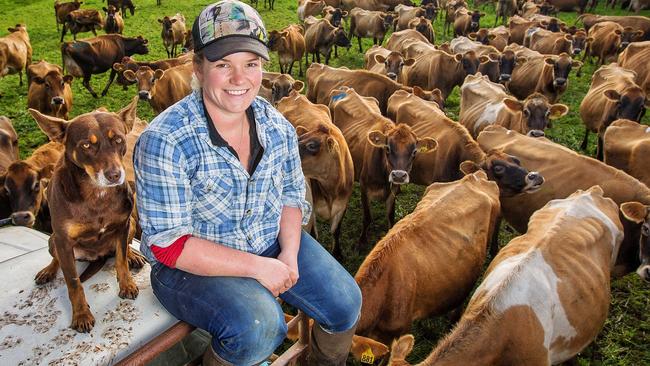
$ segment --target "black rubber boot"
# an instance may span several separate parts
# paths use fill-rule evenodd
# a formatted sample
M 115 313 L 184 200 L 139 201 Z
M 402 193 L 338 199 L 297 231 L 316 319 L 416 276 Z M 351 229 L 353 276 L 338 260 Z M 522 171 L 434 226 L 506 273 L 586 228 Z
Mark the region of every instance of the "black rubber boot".
M 210 344 L 208 345 L 202 359 L 202 366 L 233 366 L 232 364 L 222 359 L 212 348 Z
M 319 325 L 315 323 L 312 328 L 310 339 L 310 352 L 307 361 L 308 366 L 344 366 L 346 362 L 351 346 L 353 336 L 356 329 L 356 325 L 350 330 L 338 333 L 329 333 L 322 329 Z

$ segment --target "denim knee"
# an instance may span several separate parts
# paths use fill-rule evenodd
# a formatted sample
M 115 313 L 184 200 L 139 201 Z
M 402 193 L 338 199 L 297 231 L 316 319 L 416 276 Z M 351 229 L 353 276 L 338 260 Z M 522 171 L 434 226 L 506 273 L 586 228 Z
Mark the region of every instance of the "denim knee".
M 320 324 L 324 329 L 330 332 L 336 333 L 346 331 L 350 329 L 356 324 L 359 319 L 362 302 L 362 298 L 361 291 L 354 279 L 350 276 L 348 281 L 339 284 L 339 290 L 335 301 L 330 304 L 328 310 L 329 314 L 328 318 L 333 320 L 332 324 Z
M 235 319 L 226 320 L 226 324 L 221 324 L 209 327 L 213 329 L 220 329 L 219 334 L 211 332 L 213 337 L 212 346 L 216 353 L 225 360 L 235 365 L 254 365 L 266 360 L 286 338 L 287 328 L 282 310 L 279 306 L 269 306 L 265 308 L 252 305 L 250 309 L 242 309 L 242 315 Z M 224 321 L 219 318 L 213 321 Z

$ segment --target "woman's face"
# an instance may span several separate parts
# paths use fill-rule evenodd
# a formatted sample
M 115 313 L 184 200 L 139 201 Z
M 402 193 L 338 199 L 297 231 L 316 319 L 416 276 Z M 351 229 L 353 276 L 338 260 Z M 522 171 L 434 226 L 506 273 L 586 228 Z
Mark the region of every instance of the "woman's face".
M 220 60 L 213 62 L 204 59 L 202 64 L 194 64 L 194 71 L 203 91 L 204 102 L 215 109 L 226 117 L 234 117 L 243 113 L 248 108 L 259 91 L 262 79 L 262 59 L 256 54 L 249 52 L 238 52 L 227 56 Z

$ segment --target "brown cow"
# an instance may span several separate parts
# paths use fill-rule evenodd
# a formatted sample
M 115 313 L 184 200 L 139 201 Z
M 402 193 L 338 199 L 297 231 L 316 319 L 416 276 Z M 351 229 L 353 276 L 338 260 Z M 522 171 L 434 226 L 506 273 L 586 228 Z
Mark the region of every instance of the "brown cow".
M 413 19 L 421 17 L 424 17 L 432 21 L 436 19 L 438 8 L 433 4 L 428 4 L 418 7 L 413 7 L 405 5 L 399 5 L 395 7 L 395 11 L 397 15 L 396 20 L 395 30 L 397 31 L 407 29 L 409 29 L 409 22 Z
M 435 150 L 438 143 L 432 138 L 419 139 L 407 125 L 396 125 L 390 120 L 381 115 L 377 101 L 371 97 L 363 97 L 351 88 L 343 87 L 331 91 L 329 107 L 332 112 L 334 124 L 339 127 L 348 144 L 354 164 L 355 178 L 360 183 L 361 199 L 363 210 L 363 226 L 359 242 L 359 249 L 367 244 L 367 237 L 371 218 L 369 200 L 379 199 L 386 202 L 387 216 L 389 227 L 394 226 L 395 198 L 403 184 L 409 183 L 409 175 L 414 158 L 417 154 Z
M 268 45 L 270 50 L 278 52 L 278 56 L 280 68 L 280 72 L 290 74 L 294 64 L 297 60 L 299 67 L 299 76 L 303 76 L 302 64 L 301 63 L 302 58 L 305 53 L 305 39 L 303 34 L 304 32 L 301 26 L 293 24 L 291 24 L 279 31 L 273 30 L 269 32 L 269 38 Z
M 310 16 L 314 16 L 319 15 L 323 12 L 323 10 L 326 5 L 325 1 L 321 0 L 299 0 L 297 11 L 298 18 L 302 22 Z
M 147 66 L 153 70 L 161 69 L 165 70 L 172 67 L 181 65 L 192 61 L 194 53 L 191 51 L 176 58 L 166 59 L 154 61 L 137 61 L 133 58 L 129 56 L 124 57 L 121 62 L 113 64 L 113 70 L 115 70 L 117 74 L 116 84 L 123 86 L 123 90 L 127 90 L 127 87 L 135 83 L 135 81 L 131 82 L 123 78 L 123 72 L 127 70 L 137 71 L 140 66 Z
M 158 19 L 158 22 L 162 25 L 161 37 L 168 56 L 166 57 L 171 58 L 176 57 L 177 53 L 177 47 L 183 45 L 186 30 L 185 17 L 180 13 L 176 13 L 173 17 L 166 16 L 162 19 Z
M 477 56 L 488 56 L 487 61 L 480 64 L 478 70 L 481 74 L 486 75 L 494 82 L 508 82 L 516 63 L 516 55 L 512 52 L 501 54 L 495 47 L 482 44 L 464 36 L 460 36 L 453 39 L 450 43 L 450 48 L 453 53 L 458 53 L 462 54 L 473 50 Z
M 132 1 L 133 0 L 107 0 L 107 5 L 111 5 L 120 10 L 122 15 L 126 18 L 127 16 L 127 10 L 126 12 L 127 8 L 132 16 L 133 16 L 135 12 L 135 7 Z M 158 0 L 158 5 L 160 5 L 160 0 Z
M 489 62 L 488 56 L 478 56 L 472 51 L 461 54 L 452 55 L 446 52 L 439 50 L 430 50 L 416 58 L 415 64 L 406 71 L 407 76 L 407 80 L 406 84 L 410 86 L 419 86 L 426 90 L 432 90 L 436 88 L 440 90 L 445 101 L 454 87 L 461 85 L 466 75 L 476 73 L 481 63 Z
M 635 121 L 621 119 L 615 121 L 608 127 L 603 136 L 604 163 L 622 170 L 639 180 L 650 188 L 650 166 L 647 157 L 650 150 L 650 132 L 648 126 L 642 125 Z
M 193 67 L 192 63 L 187 63 L 164 70 L 163 69 L 153 70 L 146 66 L 142 66 L 135 72 L 128 70 L 124 71 L 124 78 L 130 81 L 137 81 L 138 87 L 138 95 L 141 101 L 148 101 L 156 114 L 160 114 L 166 109 L 191 93 L 191 80 L 193 71 Z
M 450 334 L 440 341 L 423 364 L 428 365 L 550 365 L 559 364 L 572 358 L 596 338 L 606 320 L 611 299 L 610 288 L 611 266 L 620 246 L 624 231 L 617 206 L 611 199 L 603 197 L 603 190 L 597 185 L 586 191 L 578 191 L 567 198 L 551 201 L 531 218 L 528 232 L 510 241 L 493 260 L 487 270 L 483 281 L 473 295 L 459 323 Z M 404 360 L 413 347 L 413 336 L 407 335 L 393 343 L 388 364 L 394 366 L 410 365 Z M 469 213 L 466 218 L 480 215 Z
M 285 98 L 278 103 L 277 108 L 292 124 L 296 129 L 299 136 L 299 147 L 304 176 L 311 182 L 314 212 L 320 217 L 330 221 L 330 232 L 334 238 L 332 253 L 338 258 L 342 258 L 340 242 L 341 223 L 353 190 L 354 174 L 353 160 L 345 138 L 339 129 L 331 120 L 329 108 L 321 104 L 314 104 L 294 90 Z
M 412 66 L 416 60 L 412 58 L 405 59 L 398 51 L 391 51 L 380 46 L 374 46 L 367 50 L 364 56 L 364 68 L 368 70 L 385 76 L 400 83 L 403 83 L 403 70 L 404 66 Z
M 509 21 L 510 42 L 516 43 L 520 45 L 524 45 L 524 39 L 528 28 L 540 26 L 540 22 L 523 18 L 519 16 L 512 16 Z
M 335 27 L 327 19 L 317 19 L 310 15 L 305 21 L 305 43 L 306 47 L 305 58 L 305 66 L 309 67 L 308 57 L 310 53 L 312 56 L 312 62 L 314 62 L 314 57 L 319 64 L 321 54 L 325 56 L 325 64 L 328 64 L 331 54 L 331 50 L 334 45 L 349 48 L 351 45 L 350 41 L 346 35 L 343 27 Z
M 482 131 L 477 140 L 482 149 L 501 149 L 506 153 L 518 157 L 524 167 L 539 171 L 545 178 L 544 186 L 535 193 L 521 197 L 514 197 L 501 200 L 503 216 L 520 234 L 526 231 L 527 221 L 535 211 L 539 209 L 552 199 L 564 198 L 579 189 L 586 189 L 594 185 L 600 185 L 605 192 L 605 196 L 611 198 L 619 205 L 629 202 L 638 202 L 644 205 L 650 205 L 650 189 L 635 178 L 619 170 L 592 158 L 581 155 L 567 148 L 543 138 L 534 138 L 525 136 L 498 126 L 491 126 Z M 618 276 L 634 271 L 639 267 L 639 246 L 641 223 L 636 223 L 629 220 L 623 220 L 626 236 L 620 250 L 613 273 Z
M 322 14 L 323 18 L 328 20 L 333 25 L 337 27 L 341 26 L 343 19 L 348 17 L 348 12 L 341 9 L 337 7 L 330 6 L 328 5 L 323 8 Z
M 432 44 L 419 32 L 413 29 L 408 29 L 392 33 L 386 43 L 386 49 L 400 53 L 407 58 L 414 58 L 429 50 L 434 50 L 438 48 Z
M 130 56 L 134 54 L 148 54 L 148 41 L 140 36 L 133 38 L 124 37 L 118 34 L 110 34 L 88 39 L 82 41 L 66 42 L 61 45 L 61 50 L 64 67 L 73 77 L 83 77 L 82 85 L 97 99 L 97 95 L 89 83 L 92 75 L 107 72 L 110 68 L 111 72 L 108 83 L 102 92 L 102 96 L 105 96 L 117 73 L 112 67 L 114 63 L 119 62 L 126 56 Z
M 454 24 L 456 16 L 456 12 L 458 9 L 465 8 L 468 6 L 465 0 L 448 0 L 444 6 L 445 12 L 444 33 L 445 35 L 449 34 L 450 28 Z
M 494 26 L 496 26 L 500 17 L 502 18 L 502 24 L 505 25 L 508 18 L 513 16 L 517 11 L 517 4 L 516 0 L 498 0 L 496 8 L 496 13 Z
M 588 35 L 587 44 L 583 60 L 589 57 L 598 57 L 598 61 L 597 65 L 602 65 L 607 62 L 609 58 L 613 58 L 620 52 L 626 48 L 629 44 L 642 35 L 643 31 L 635 31 L 629 27 L 625 28 L 617 23 L 608 21 L 594 24 L 590 29 Z
M 0 116 L 0 173 L 5 172 L 7 167 L 13 162 L 19 159 L 18 135 L 17 134 L 10 119 L 5 116 Z
M 0 38 L 0 77 L 12 74 L 19 73 L 19 86 L 23 85 L 22 73 L 32 61 L 32 48 L 26 26 L 21 24 L 16 24 L 16 26 L 8 28 L 10 34 Z
M 529 59 L 524 63 L 514 69 L 511 80 L 508 86 L 509 91 L 519 99 L 524 99 L 531 94 L 537 92 L 542 94 L 548 98 L 551 103 L 556 103 L 561 95 L 565 92 L 568 86 L 568 77 L 572 67 L 578 68 L 582 66 L 581 62 L 573 60 L 568 54 L 564 53 L 558 56 L 550 55 L 539 58 Z
M 456 10 L 454 21 L 454 36 L 458 36 L 460 35 L 465 36 L 473 32 L 477 32 L 480 27 L 480 18 L 486 15 L 482 13 L 477 10 L 470 12 L 466 7 L 462 7 Z
M 589 131 L 598 133 L 597 156 L 599 160 L 603 160 L 603 135 L 606 129 L 614 120 L 623 118 L 640 122 L 646 107 L 650 107 L 650 103 L 643 90 L 635 82 L 635 76 L 634 72 L 620 67 L 615 63 L 608 65 L 602 66 L 593 74 L 590 88 L 580 104 L 580 112 L 581 118 L 586 127 L 581 149 L 587 149 Z
M 15 161 L 7 167 L 7 171 L 0 176 L 0 186 L 4 187 L 5 193 L 8 196 L 11 208 L 11 218 L 14 225 L 33 227 L 36 223 L 36 228 L 42 231 L 51 232 L 51 227 L 49 211 L 44 194 L 46 182 L 51 176 L 53 169 L 63 152 L 64 146 L 58 142 L 50 142 L 36 149 L 28 159 Z
M 304 83 L 299 80 L 296 81 L 291 75 L 272 72 L 263 72 L 263 77 L 261 86 L 258 95 L 264 98 L 275 106 L 283 98 L 289 95 L 292 90 L 299 92 L 304 88 Z
M 646 95 L 650 95 L 650 68 L 647 62 L 650 57 L 650 41 L 646 41 L 642 42 L 636 42 L 629 45 L 618 57 L 618 64 L 624 68 L 635 71 L 637 84 L 641 86 L 645 91 Z
M 552 127 L 550 120 L 558 118 L 567 114 L 569 109 L 565 104 L 549 104 L 548 99 L 542 95 L 536 93 L 531 95 L 522 102 L 508 95 L 503 85 L 494 83 L 488 80 L 487 76 L 475 75 L 468 75 L 461 87 L 461 94 L 459 122 L 469 130 L 474 138 L 487 126 L 496 124 L 515 131 L 537 137 L 544 136 L 544 129 Z
M 467 36 L 471 39 L 479 42 L 483 44 L 489 45 L 494 47 L 501 52 L 503 51 L 505 47 L 509 44 L 510 34 L 510 30 L 504 26 L 500 26 L 495 28 L 489 29 L 479 29 L 479 32 L 471 33 Z M 485 30 L 485 33 L 481 32 Z
M 584 46 L 580 46 L 574 48 L 574 38 L 571 34 L 560 32 L 553 32 L 540 28 L 538 28 L 530 33 L 530 42 L 528 47 L 533 50 L 545 54 L 552 54 L 557 55 L 564 53 L 575 56 L 579 54 Z M 584 41 L 587 37 L 581 37 L 580 42 L 584 45 Z
M 390 10 L 391 6 L 386 4 L 384 0 L 341 0 L 341 8 L 345 10 L 349 11 L 356 7 L 366 10 L 373 11 L 380 11 L 385 12 Z M 411 6 L 414 4 L 405 4 Z
M 72 110 L 73 98 L 71 84 L 74 76 L 69 75 L 63 75 L 61 66 L 50 64 L 44 61 L 37 63 L 28 67 L 29 72 L 32 76 L 28 91 L 27 103 L 29 108 L 33 108 L 45 114 L 65 119 L 69 117 L 68 113 Z
M 611 21 L 617 23 L 623 27 L 629 27 L 635 30 L 639 30 L 643 31 L 643 36 L 639 40 L 645 41 L 650 40 L 650 18 L 643 16 L 605 16 L 588 14 L 584 14 L 575 21 L 581 20 L 585 26 L 586 31 L 595 24 L 606 21 Z
M 435 32 L 431 20 L 424 17 L 419 17 L 414 19 L 413 19 L 408 23 L 408 27 L 417 31 L 420 33 L 432 44 L 435 42 Z
M 76 34 L 84 32 L 91 32 L 97 37 L 96 29 L 102 29 L 104 25 L 104 21 L 100 12 L 95 9 L 78 9 L 67 14 L 62 29 L 60 40 L 60 42 L 63 42 L 64 37 L 68 30 L 72 33 L 74 41 L 76 38 Z
M 388 78 L 388 77 L 364 70 L 351 70 L 338 68 L 334 68 L 320 64 L 312 64 L 306 72 L 306 78 L 308 86 L 307 97 L 311 102 L 328 105 L 330 102 L 330 92 L 335 89 L 342 86 L 348 86 L 354 89 L 358 93 L 364 96 L 373 97 L 378 101 L 381 112 L 385 114 L 388 98 L 397 90 L 404 90 L 412 92 L 412 88 L 404 86 Z
M 60 3 L 59 0 L 55 0 L 54 7 L 57 30 L 58 33 L 59 29 L 59 24 L 64 24 L 66 16 L 72 11 L 79 9 L 83 1 L 74 0 L 73 2 Z
M 361 42 L 361 38 L 373 38 L 373 44 L 382 45 L 385 36 L 388 32 L 389 28 L 393 25 L 394 17 L 393 13 L 387 13 L 376 11 L 370 11 L 359 8 L 354 8 L 349 12 L 350 22 L 350 27 L 349 38 L 351 41 L 355 35 L 358 38 L 359 52 L 363 53 Z
M 109 5 L 108 8 L 104 7 L 102 8 L 106 14 L 106 19 L 104 25 L 104 30 L 107 34 L 111 33 L 115 33 L 122 34 L 124 27 L 124 22 L 121 15 L 120 11 L 113 6 L 114 5 Z

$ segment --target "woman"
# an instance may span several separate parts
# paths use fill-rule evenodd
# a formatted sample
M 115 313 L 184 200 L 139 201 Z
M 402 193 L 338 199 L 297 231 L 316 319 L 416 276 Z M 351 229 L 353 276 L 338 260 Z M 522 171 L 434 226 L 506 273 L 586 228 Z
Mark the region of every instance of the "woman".
M 234 0 L 226 0 L 208 6 L 197 17 L 192 30 L 195 44 L 194 71 L 198 88 L 154 119 L 136 144 L 134 158 L 138 210 L 143 231 L 142 250 L 152 264 L 151 280 L 154 293 L 166 309 L 176 317 L 207 331 L 212 335 L 211 345 L 204 356 L 204 365 L 249 365 L 263 363 L 284 340 L 287 329 L 277 297 L 302 310 L 317 322 L 311 333 L 312 345 L 308 361 L 314 365 L 344 365 L 362 305 L 360 291 L 353 279 L 313 238 L 301 230 L 301 223 L 307 222 L 311 209 L 305 198 L 305 181 L 302 173 L 295 130 L 267 101 L 256 97 L 261 84 L 263 62 L 269 60 L 266 31 L 258 13 L 248 5 Z

